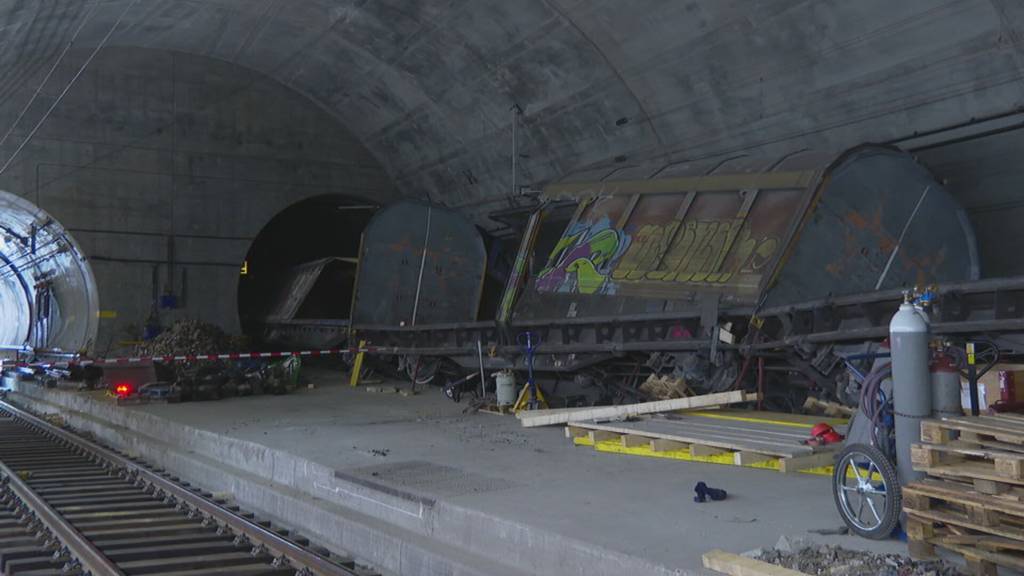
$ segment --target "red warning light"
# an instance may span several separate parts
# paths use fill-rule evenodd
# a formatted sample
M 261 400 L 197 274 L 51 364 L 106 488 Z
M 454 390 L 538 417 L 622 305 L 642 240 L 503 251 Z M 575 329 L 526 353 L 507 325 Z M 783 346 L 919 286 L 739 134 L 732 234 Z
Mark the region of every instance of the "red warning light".
M 114 389 L 116 395 L 121 398 L 125 398 L 131 395 L 132 391 L 132 385 L 125 383 L 117 384 Z

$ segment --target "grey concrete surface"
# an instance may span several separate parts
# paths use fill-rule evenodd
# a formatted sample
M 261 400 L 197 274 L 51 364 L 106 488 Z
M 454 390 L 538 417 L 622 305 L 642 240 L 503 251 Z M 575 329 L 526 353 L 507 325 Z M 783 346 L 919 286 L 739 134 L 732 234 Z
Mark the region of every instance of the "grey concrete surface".
M 109 42 L 112 46 L 156 48 L 205 56 L 261 72 L 313 100 L 340 120 L 386 167 L 405 195 L 424 195 L 482 216 L 502 204 L 509 187 L 510 105 L 523 108 L 521 182 L 535 185 L 587 164 L 622 156 L 627 163 L 642 155 L 691 160 L 768 147 L 772 156 L 803 148 L 837 150 L 862 142 L 887 140 L 1016 109 L 1021 103 L 1024 56 L 1024 4 L 1013 0 L 863 0 L 663 1 L 569 0 L 216 0 L 123 0 L 104 3 L 86 23 L 80 45 L 96 44 L 122 12 L 126 17 Z M 2 0 L 0 18 L 9 32 L 0 68 L 16 79 L 28 78 L 47 65 L 86 16 L 90 4 L 74 0 L 39 2 Z
M 236 331 L 236 266 L 260 228 L 289 203 L 314 195 L 334 193 L 385 201 L 399 194 L 457 207 L 491 229 L 488 212 L 509 206 L 512 104 L 522 107 L 518 183 L 535 188 L 595 162 L 615 168 L 653 161 L 670 163 L 747 154 L 775 157 L 803 149 L 837 151 L 865 141 L 893 141 L 994 115 L 1020 113 L 1024 102 L 1024 4 L 1011 0 L 887 0 L 641 1 L 520 0 L 116 0 L 101 2 L 0 0 L 0 75 L 0 133 L 13 132 L 0 149 L 0 166 L 13 154 L 105 35 L 111 39 L 7 172 L 0 176 L 0 188 L 33 200 L 71 230 L 96 270 L 103 309 L 119 313 L 103 321 L 93 351 L 103 352 L 127 334 L 136 337 L 150 310 L 154 285 L 163 288 L 170 244 L 187 271 L 188 296 L 180 315 L 201 317 Z M 1019 190 L 1024 177 L 1012 169 L 1015 143 L 995 137 L 983 146 L 988 158 L 943 174 L 962 203 L 971 205 L 987 277 L 1022 273 L 1020 261 L 1004 257 L 1006 243 L 1018 245 Z M 80 26 L 81 34 L 48 83 L 42 81 Z
M 26 390 L 66 414 L 88 414 L 97 429 L 110 428 L 105 422 L 129 429 L 110 437 L 122 443 L 139 432 L 167 443 L 164 451 L 148 448 L 153 455 L 185 467 L 192 456 L 271 481 L 268 493 L 235 494 L 273 515 L 286 515 L 309 498 L 334 504 L 340 510 L 440 544 L 447 550 L 489 559 L 534 574 L 700 574 L 700 554 L 714 546 L 737 552 L 774 545 L 781 535 L 798 536 L 863 549 L 903 551 L 903 543 L 810 535 L 808 531 L 842 525 L 833 505 L 828 478 L 712 465 L 603 454 L 569 444 L 560 428 L 523 430 L 513 418 L 486 414 L 468 415 L 434 390 L 416 397 L 370 393 L 341 385 L 342 375 L 315 372 L 316 389 L 281 397 L 240 398 L 218 402 L 118 408 L 85 395 Z M 692 485 L 701 480 L 731 492 L 726 502 L 697 505 L 692 500 Z M 316 520 L 291 513 L 291 521 L 316 525 L 304 529 L 330 533 L 333 513 Z M 284 507 L 270 494 L 284 486 L 295 499 Z M 372 544 L 356 542 L 358 554 L 381 561 Z M 178 460 L 166 457 L 167 451 L 181 454 Z M 196 471 L 180 469 L 185 478 Z
M 395 197 L 395 188 L 381 165 L 337 120 L 306 97 L 257 72 L 213 58 L 158 49 L 114 47 L 104 49 L 0 180 L 0 189 L 22 197 L 52 214 L 78 242 L 96 275 L 101 310 L 116 312 L 117 318 L 103 317 L 98 338 L 86 347 L 103 354 L 122 340 L 137 340 L 156 296 L 169 286 L 167 262 L 173 257 L 176 264 L 173 286 L 180 308 L 163 312 L 166 323 L 177 317 L 201 317 L 232 332 L 238 332 L 237 292 L 240 267 L 256 235 L 281 210 L 305 198 L 331 194 L 364 201 L 385 202 Z M 7 162 L 88 54 L 87 45 L 74 49 L 0 150 L 0 167 Z M 0 136 L 12 126 L 47 70 L 34 69 L 5 83 L 0 92 Z M 46 64 L 46 52 L 33 53 L 27 63 Z M 0 14 L 0 26 L 16 24 Z M 67 314 L 87 314 L 81 308 Z

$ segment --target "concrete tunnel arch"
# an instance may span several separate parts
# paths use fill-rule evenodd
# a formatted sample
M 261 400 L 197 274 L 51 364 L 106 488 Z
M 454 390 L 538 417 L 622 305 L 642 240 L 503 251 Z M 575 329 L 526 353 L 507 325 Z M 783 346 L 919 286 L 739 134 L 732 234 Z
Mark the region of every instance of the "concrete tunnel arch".
M 383 203 L 348 194 L 333 193 L 307 197 L 282 207 L 260 230 L 251 243 L 245 258 L 245 273 L 239 277 L 237 292 L 238 317 L 243 333 L 260 341 L 266 323 L 306 317 L 345 320 L 349 317 L 362 232 Z M 318 263 L 326 264 L 315 268 L 316 279 L 299 295 L 291 294 L 295 287 L 290 283 Z M 289 318 L 274 317 L 282 306 L 293 309 Z M 288 302 L 292 296 L 301 296 L 302 300 L 289 307 Z
M 27 346 L 34 348 L 75 352 L 91 349 L 96 340 L 99 316 L 99 302 L 96 281 L 92 269 L 81 248 L 62 225 L 48 213 L 26 199 L 8 192 L 0 191 L 0 345 L 9 348 Z

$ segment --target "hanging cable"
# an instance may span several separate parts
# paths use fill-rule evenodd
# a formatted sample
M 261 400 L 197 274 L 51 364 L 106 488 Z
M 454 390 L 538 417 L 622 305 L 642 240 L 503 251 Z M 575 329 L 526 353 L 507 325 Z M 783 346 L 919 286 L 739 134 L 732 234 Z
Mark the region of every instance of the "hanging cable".
M 134 0 L 131 4 L 122 11 L 118 18 L 101 41 L 92 52 L 43 116 L 37 123 L 0 170 L 0 175 L 4 174 L 53 112 L 60 104 L 97 55 L 105 46 L 130 10 L 138 4 L 140 0 Z
M 36 101 L 44 88 L 77 40 L 84 27 L 88 23 L 99 4 L 94 2 L 86 15 L 45 76 L 26 105 L 7 131 L 0 140 L 0 147 L 2 147 Z

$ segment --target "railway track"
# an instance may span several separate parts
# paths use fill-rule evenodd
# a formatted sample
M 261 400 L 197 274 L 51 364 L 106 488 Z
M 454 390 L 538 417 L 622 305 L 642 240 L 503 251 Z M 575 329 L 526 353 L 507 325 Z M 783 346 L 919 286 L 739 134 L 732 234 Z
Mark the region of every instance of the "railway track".
M 0 573 L 7 576 L 41 576 L 62 574 L 192 576 L 368 576 L 375 573 L 356 566 L 350 559 L 329 556 L 327 552 L 313 550 L 305 539 L 297 538 L 230 505 L 163 472 L 65 430 L 6 403 L 0 401 Z

